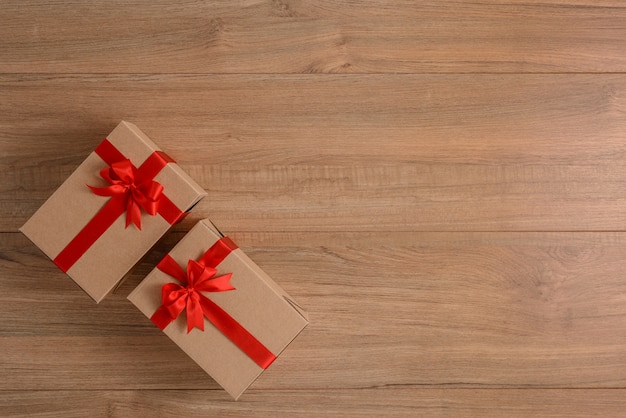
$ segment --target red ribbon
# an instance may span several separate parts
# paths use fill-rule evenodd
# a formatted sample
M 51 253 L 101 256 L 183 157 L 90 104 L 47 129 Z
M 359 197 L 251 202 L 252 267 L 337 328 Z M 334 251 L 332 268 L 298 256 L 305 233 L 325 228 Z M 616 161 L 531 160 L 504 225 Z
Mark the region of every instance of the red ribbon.
M 168 283 L 162 286 L 162 304 L 150 318 L 162 331 L 186 309 L 187 317 L 187 330 L 188 334 L 194 327 L 204 330 L 204 316 L 211 323 L 261 367 L 265 370 L 277 357 L 225 311 L 214 302 L 199 292 L 217 292 L 235 290 L 230 284 L 232 273 L 216 277 L 216 266 L 237 247 L 229 238 L 225 237 L 216 242 L 198 261 L 188 260 L 186 273 L 171 256 L 167 255 L 156 265 L 160 270 L 181 282 L 183 286 L 176 283 Z
M 100 173 L 101 177 L 111 184 L 111 186 L 98 188 L 92 186 L 88 186 L 96 195 L 103 196 L 110 196 L 114 199 L 118 199 L 122 201 L 123 205 L 126 209 L 126 228 L 133 222 L 141 231 L 141 208 L 151 215 L 156 215 L 159 201 L 163 191 L 163 186 L 159 183 L 151 179 L 141 179 L 138 171 L 127 158 L 121 161 L 113 163 L 110 168 L 103 169 Z
M 57 256 L 53 261 L 62 271 L 67 272 L 75 263 L 115 221 L 126 211 L 126 227 L 133 223 L 141 230 L 141 207 L 149 214 L 154 216 L 158 213 L 170 224 L 177 222 L 184 214 L 163 192 L 163 186 L 153 179 L 167 164 L 175 161 L 162 151 L 154 151 L 138 169 L 115 146 L 106 139 L 94 150 L 109 167 L 101 170 L 100 174 L 111 186 L 99 188 L 88 186 L 96 195 L 111 197 L 102 208 Z

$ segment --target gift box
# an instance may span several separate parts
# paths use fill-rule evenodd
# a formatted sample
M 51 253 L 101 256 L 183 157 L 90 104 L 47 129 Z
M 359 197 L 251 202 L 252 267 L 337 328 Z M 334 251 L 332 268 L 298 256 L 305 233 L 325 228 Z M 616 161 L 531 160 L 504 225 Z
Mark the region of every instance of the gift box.
M 127 298 L 232 396 L 237 399 L 308 324 L 307 316 L 299 306 L 262 270 L 240 249 L 207 219 L 198 223 L 133 291 Z
M 20 230 L 80 286 L 94 301 L 99 302 L 117 286 L 127 274 L 164 234 L 175 223 L 184 217 L 187 212 L 206 195 L 205 191 L 195 182 L 164 152 L 133 124 L 122 121 L 99 145 L 23 226 Z

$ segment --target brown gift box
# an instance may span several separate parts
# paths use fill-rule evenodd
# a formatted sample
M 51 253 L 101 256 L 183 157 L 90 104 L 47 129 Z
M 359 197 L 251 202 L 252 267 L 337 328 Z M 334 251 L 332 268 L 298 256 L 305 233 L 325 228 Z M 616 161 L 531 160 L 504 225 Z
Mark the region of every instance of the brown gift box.
M 111 198 L 97 195 L 86 186 L 103 187 L 111 186 L 99 175 L 102 170 L 110 167 L 94 150 L 83 162 L 25 224 L 20 230 L 53 261 L 100 211 Z M 98 303 L 115 288 L 130 270 L 153 246 L 172 225 L 159 213 L 152 216 L 141 209 L 141 231 L 133 223 L 126 228 L 126 212 L 117 218 L 65 272 L 87 293 Z M 195 182 L 172 160 L 167 159 L 165 164 L 152 179 L 163 186 L 163 194 L 183 213 L 188 211 L 206 195 L 205 191 Z M 99 147 L 107 141 L 137 168 L 153 154 L 163 155 L 151 140 L 133 124 L 122 121 L 107 137 Z
M 277 357 L 308 324 L 306 314 L 284 291 L 241 250 L 237 248 L 228 254 L 217 266 L 217 276 L 233 273 L 230 283 L 236 290 L 203 294 L 225 311 Z M 204 318 L 204 332 L 195 327 L 187 334 L 186 310 L 162 331 L 168 336 L 236 400 L 264 370 L 208 320 Z M 224 237 L 210 221 L 204 220 L 197 223 L 169 254 L 183 270 L 190 259 L 197 260 L 219 240 Z M 179 282 L 156 267 L 135 289 L 127 298 L 149 318 L 161 307 L 161 295 L 163 284 Z

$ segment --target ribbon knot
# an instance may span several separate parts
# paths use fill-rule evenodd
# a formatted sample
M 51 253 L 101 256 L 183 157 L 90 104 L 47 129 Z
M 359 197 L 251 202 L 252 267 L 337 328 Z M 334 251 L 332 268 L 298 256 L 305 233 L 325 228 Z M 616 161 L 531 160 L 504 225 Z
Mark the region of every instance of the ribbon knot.
M 204 316 L 211 320 L 213 304 L 209 299 L 200 292 L 218 292 L 236 290 L 230 285 L 231 273 L 216 277 L 217 270 L 194 260 L 189 260 L 186 273 L 168 254 L 159 264 L 159 269 L 178 280 L 183 285 L 176 283 L 168 283 L 162 286 L 162 305 L 155 314 L 155 318 L 161 317 L 161 324 L 173 322 L 185 309 L 187 316 L 187 330 L 188 334 L 194 327 L 204 331 Z
M 100 171 L 100 176 L 112 185 L 105 187 L 99 187 L 87 186 L 92 190 L 94 194 L 101 196 L 109 196 L 117 200 L 122 204 L 126 211 L 126 228 L 133 222 L 141 231 L 141 207 L 147 213 L 153 216 L 157 214 L 159 205 L 159 201 L 163 192 L 163 186 L 150 178 L 142 178 L 141 173 L 127 158 L 113 163 L 112 162 L 111 166 Z

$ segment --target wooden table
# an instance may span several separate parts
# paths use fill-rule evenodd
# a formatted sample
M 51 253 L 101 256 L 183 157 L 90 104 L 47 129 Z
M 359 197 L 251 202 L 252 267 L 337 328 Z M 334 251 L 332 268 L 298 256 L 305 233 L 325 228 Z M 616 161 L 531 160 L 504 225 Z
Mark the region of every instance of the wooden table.
M 2 0 L 0 8 L 0 415 L 83 417 L 368 415 L 467 416 L 624 416 L 626 409 L 626 3 L 616 0 L 480 1 L 180 1 L 150 0 L 98 2 Z M 208 190 L 210 196 L 162 242 L 115 294 L 97 306 L 17 230 L 122 118 L 138 124 Z M 236 403 L 125 299 L 155 263 L 198 219 L 209 217 L 310 312 L 311 325 Z

